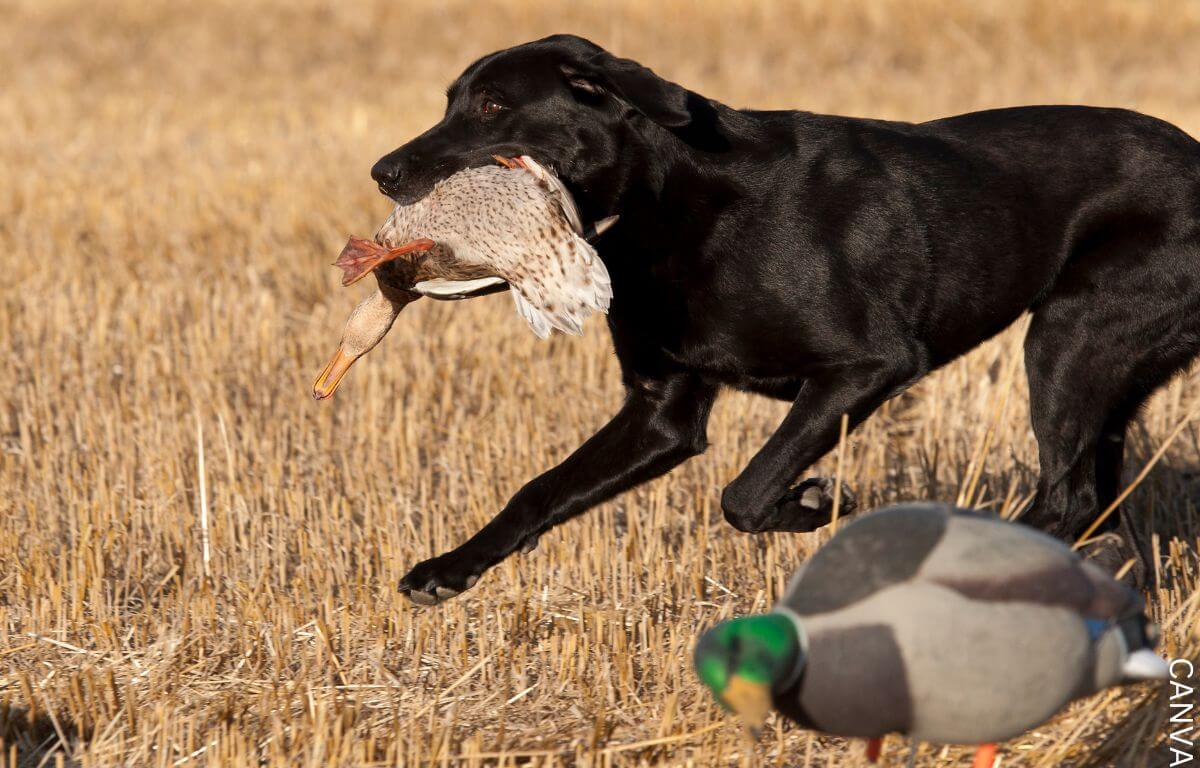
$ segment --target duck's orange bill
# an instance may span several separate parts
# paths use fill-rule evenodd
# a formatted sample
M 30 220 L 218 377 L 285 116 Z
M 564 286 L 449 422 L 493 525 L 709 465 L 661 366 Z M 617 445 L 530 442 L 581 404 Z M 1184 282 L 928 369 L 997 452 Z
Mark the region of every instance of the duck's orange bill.
M 342 286 L 348 286 L 358 281 L 376 269 L 379 265 L 410 253 L 431 250 L 435 244 L 433 240 L 426 238 L 417 239 L 397 248 L 387 248 L 372 240 L 351 236 L 333 265 L 343 268 Z
M 340 346 L 329 362 L 314 381 L 313 388 L 313 397 L 317 400 L 323 400 L 332 397 L 342 379 L 348 371 L 356 359 L 344 353 Z

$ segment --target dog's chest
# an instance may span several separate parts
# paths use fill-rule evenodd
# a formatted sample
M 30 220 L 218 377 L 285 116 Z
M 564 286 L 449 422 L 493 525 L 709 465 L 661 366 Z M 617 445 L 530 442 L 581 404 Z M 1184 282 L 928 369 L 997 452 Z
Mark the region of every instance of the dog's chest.
M 768 328 L 748 317 L 745 311 L 730 311 L 730 307 L 712 303 L 713 297 L 692 297 L 682 302 L 683 310 L 672 315 L 670 319 L 659 318 L 658 333 L 654 334 L 655 351 L 668 362 L 670 368 L 682 368 L 722 385 L 776 397 L 794 397 L 806 357 L 800 348 L 803 335 L 793 328 L 782 327 Z
M 675 250 L 639 254 L 635 247 L 608 250 L 614 293 L 610 316 L 619 355 L 632 354 L 649 358 L 647 367 L 665 370 L 685 369 L 725 385 L 775 396 L 794 391 L 796 378 L 811 355 L 805 354 L 809 335 L 805 314 L 793 305 L 781 305 L 778 297 L 748 288 L 738 275 L 723 269 L 722 259 L 699 259 Z

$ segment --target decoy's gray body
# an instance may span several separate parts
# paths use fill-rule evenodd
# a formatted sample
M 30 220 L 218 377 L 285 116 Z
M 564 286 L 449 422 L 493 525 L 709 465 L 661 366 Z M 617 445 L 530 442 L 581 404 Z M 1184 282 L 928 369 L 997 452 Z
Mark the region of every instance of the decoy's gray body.
M 770 685 L 773 707 L 803 725 L 837 735 L 873 738 L 896 732 L 932 742 L 965 744 L 1004 741 L 1042 723 L 1074 699 L 1128 681 L 1166 676 L 1166 664 L 1152 652 L 1156 631 L 1146 621 L 1140 596 L 1079 556 L 1061 542 L 1028 527 L 935 504 L 909 504 L 883 510 L 850 523 L 798 571 L 771 619 L 759 616 L 726 623 L 788 620 L 796 635 L 793 658 L 779 666 Z M 736 672 L 737 663 L 720 651 L 722 624 L 703 637 L 697 648 L 697 668 L 709 686 L 721 678 L 713 653 Z

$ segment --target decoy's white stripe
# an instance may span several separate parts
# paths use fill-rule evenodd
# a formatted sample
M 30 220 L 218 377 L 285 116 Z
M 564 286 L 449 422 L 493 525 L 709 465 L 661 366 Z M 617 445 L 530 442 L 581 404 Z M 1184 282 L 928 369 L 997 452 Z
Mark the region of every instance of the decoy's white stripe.
M 779 690 L 787 690 L 798 680 L 803 669 L 809 646 L 808 637 L 801 619 L 795 612 L 785 605 L 777 603 L 772 612 L 788 617 L 792 622 L 798 637 L 799 652 L 793 668 L 781 686 Z

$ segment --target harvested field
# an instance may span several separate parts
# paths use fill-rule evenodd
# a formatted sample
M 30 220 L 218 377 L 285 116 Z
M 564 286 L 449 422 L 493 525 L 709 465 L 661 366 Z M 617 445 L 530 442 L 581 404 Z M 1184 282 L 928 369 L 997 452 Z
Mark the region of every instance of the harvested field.
M 582 34 L 704 94 L 734 104 L 922 120 L 989 106 L 1081 102 L 1137 108 L 1200 134 L 1200 3 L 1153 0 L 782 2 L 735 0 L 588 3 L 202 2 L 0 0 L 0 261 L 0 327 L 8 375 L 0 406 L 0 766 L 479 765 L 864 765 L 861 747 L 772 722 L 756 744 L 722 715 L 692 675 L 689 649 L 702 626 L 770 605 L 802 558 L 830 534 L 744 536 L 722 521 L 718 494 L 781 420 L 785 405 L 730 392 L 717 403 L 705 456 L 546 535 L 533 553 L 508 560 L 461 597 L 435 609 L 414 609 L 394 588 L 411 564 L 452 547 L 483 524 L 525 480 L 561 459 L 614 411 L 622 395 L 604 324 L 590 320 L 585 339 L 536 340 L 501 295 L 453 305 L 422 301 L 405 311 L 387 340 L 353 370 L 332 402 L 313 403 L 308 390 L 364 286 L 342 291 L 331 263 L 349 232 L 371 234 L 390 208 L 367 175 L 373 161 L 438 119 L 448 82 L 478 54 L 561 30 Z M 843 475 L 865 505 L 917 498 L 955 499 L 1012 514 L 1031 493 L 1037 475 L 1018 325 L 888 404 L 845 442 Z M 1154 518 L 1163 560 L 1148 597 L 1165 629 L 1164 653 L 1196 659 L 1200 530 L 1200 380 L 1188 374 L 1157 394 L 1131 432 L 1127 484 L 1169 438 L 1173 441 L 1127 502 Z M 1096 696 L 1001 750 L 1004 766 L 1157 766 L 1169 763 L 1166 694 L 1142 687 Z M 964 766 L 969 750 L 924 748 L 919 766 Z M 902 765 L 906 744 L 889 739 L 885 764 Z M 839 458 L 831 454 L 812 473 L 832 475 Z

